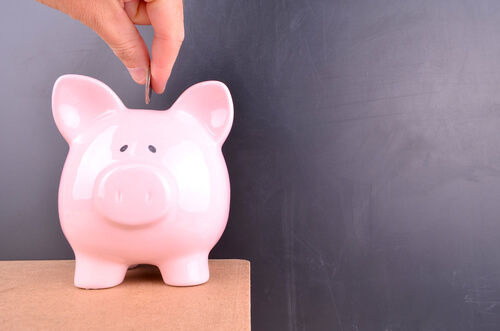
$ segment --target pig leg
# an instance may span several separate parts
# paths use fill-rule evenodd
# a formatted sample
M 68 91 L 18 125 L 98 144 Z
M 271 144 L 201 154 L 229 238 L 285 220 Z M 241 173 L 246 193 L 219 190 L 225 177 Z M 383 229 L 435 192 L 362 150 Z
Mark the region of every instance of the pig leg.
M 208 257 L 208 253 L 202 253 L 200 254 L 194 254 L 180 257 L 180 258 L 166 260 L 159 264 L 158 267 L 160 269 L 164 282 L 169 285 L 178 286 L 189 286 L 198 285 L 207 282 L 209 278 Z
M 128 266 L 121 264 L 79 254 L 75 254 L 76 263 L 74 283 L 76 287 L 87 289 L 96 289 L 112 287 L 117 285 L 123 282 Z

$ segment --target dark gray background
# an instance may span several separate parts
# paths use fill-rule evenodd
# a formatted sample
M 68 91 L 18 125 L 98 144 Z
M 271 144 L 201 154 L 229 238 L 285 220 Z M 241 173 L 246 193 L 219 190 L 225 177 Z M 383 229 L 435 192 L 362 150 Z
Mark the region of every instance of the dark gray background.
M 153 97 L 153 109 L 167 109 L 188 86 L 210 78 L 225 82 L 234 95 L 235 124 L 224 148 L 232 183 L 231 215 L 225 234 L 210 256 L 217 258 L 243 258 L 252 261 L 252 321 L 254 330 L 500 330 L 500 2 L 495 0 L 415 0 L 303 1 L 185 0 L 186 39 L 165 95 Z M 0 44 L 0 259 L 66 259 L 74 257 L 59 227 L 57 208 L 58 182 L 68 148 L 53 122 L 50 103 L 52 84 L 61 74 L 74 73 L 92 76 L 108 84 L 130 108 L 143 108 L 144 90 L 131 81 L 125 68 L 93 32 L 72 19 L 32 1 L 9 1 L 2 5 Z M 151 28 L 140 28 L 150 44 L 152 36 Z

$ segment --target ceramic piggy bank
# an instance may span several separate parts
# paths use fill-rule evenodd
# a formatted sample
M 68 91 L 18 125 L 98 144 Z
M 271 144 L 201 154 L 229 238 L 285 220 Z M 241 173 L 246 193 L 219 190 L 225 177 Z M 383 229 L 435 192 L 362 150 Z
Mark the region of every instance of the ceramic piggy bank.
M 229 133 L 233 119 L 233 106 L 229 91 L 223 83 L 214 81 L 199 83 L 186 90 L 169 110 L 163 111 L 127 109 L 111 89 L 99 81 L 85 76 L 67 75 L 56 80 L 52 98 L 53 115 L 57 126 L 70 147 L 62 174 L 59 191 L 59 212 L 62 229 L 75 254 L 76 263 L 74 283 L 77 287 L 92 289 L 112 287 L 121 283 L 129 266 L 142 263 L 157 265 L 166 284 L 178 286 L 188 286 L 204 283 L 209 279 L 208 254 L 222 234 L 228 219 L 230 192 L 229 178 L 221 147 Z

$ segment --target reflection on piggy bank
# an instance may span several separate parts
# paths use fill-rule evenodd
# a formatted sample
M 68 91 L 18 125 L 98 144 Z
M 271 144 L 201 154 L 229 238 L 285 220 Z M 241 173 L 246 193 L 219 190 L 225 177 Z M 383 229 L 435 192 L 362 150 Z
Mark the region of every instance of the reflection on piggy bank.
M 92 78 L 76 75 L 65 75 L 55 82 L 52 99 L 53 114 L 58 128 L 70 146 L 62 174 L 59 191 L 59 212 L 62 229 L 75 254 L 75 286 L 83 288 L 108 288 L 121 283 L 129 266 L 142 263 L 158 266 L 166 285 L 187 286 L 205 283 L 209 278 L 208 255 L 223 233 L 228 218 L 230 197 L 230 183 L 221 148 L 231 129 L 233 118 L 233 106 L 229 91 L 223 83 L 214 81 L 199 83 L 186 90 L 168 111 L 127 109 L 116 95 L 108 86 Z

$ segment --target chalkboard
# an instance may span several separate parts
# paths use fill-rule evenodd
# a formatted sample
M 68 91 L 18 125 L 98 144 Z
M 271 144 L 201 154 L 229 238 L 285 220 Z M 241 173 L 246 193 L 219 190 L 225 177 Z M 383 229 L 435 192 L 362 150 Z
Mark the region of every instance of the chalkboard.
M 324 0 L 262 1 L 222 0 L 185 0 L 186 37 L 165 94 L 153 96 L 152 109 L 167 109 L 187 87 L 204 80 L 220 80 L 229 87 L 235 103 L 235 125 L 223 149 L 231 179 L 232 198 L 229 222 L 223 237 L 211 253 L 211 258 L 244 258 L 252 262 L 252 323 L 254 330 L 500 330 L 500 122 L 500 2 L 493 0 L 370 0 L 348 1 Z M 57 186 L 68 147 L 53 123 L 50 102 L 52 84 L 61 74 L 76 73 L 94 77 L 111 86 L 129 108 L 144 108 L 144 91 L 128 77 L 128 73 L 102 40 L 77 21 L 33 1 L 11 2 L 2 5 L 0 67 L 0 95 L 0 259 L 68 259 L 74 256 L 59 227 L 57 208 Z M 141 33 L 151 43 L 152 29 L 141 26 Z

